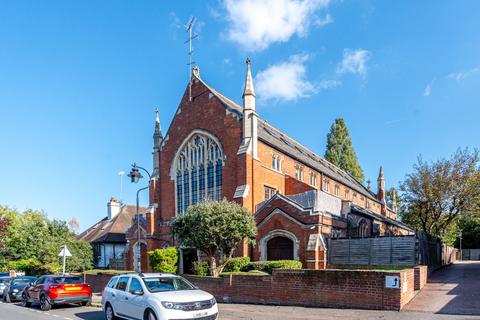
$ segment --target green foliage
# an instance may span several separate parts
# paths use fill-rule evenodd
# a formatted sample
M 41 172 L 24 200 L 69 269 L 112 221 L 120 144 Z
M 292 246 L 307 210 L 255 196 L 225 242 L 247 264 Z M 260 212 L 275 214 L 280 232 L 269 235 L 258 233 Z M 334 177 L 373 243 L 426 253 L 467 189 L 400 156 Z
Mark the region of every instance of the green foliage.
M 207 276 L 209 273 L 209 267 L 208 262 L 203 260 L 198 260 L 200 261 L 195 261 L 193 264 L 193 270 L 195 275 L 203 276 Z
M 441 159 L 430 163 L 423 161 L 420 157 L 414 167 L 413 172 L 407 175 L 405 181 L 401 184 L 402 198 L 405 208 L 402 214 L 402 220 L 414 228 L 439 237 L 447 244 L 453 244 L 458 233 L 457 223 L 461 217 L 476 216 L 480 210 L 480 156 L 477 150 L 471 152 L 467 149 L 459 149 L 448 159 Z
M 176 273 L 177 271 L 178 255 L 178 251 L 176 247 L 168 247 L 170 248 L 158 249 L 149 252 L 150 264 L 153 270 L 157 272 L 168 273 Z
M 331 127 L 330 131 L 327 136 L 327 145 L 325 155 L 325 159 L 349 173 L 359 181 L 363 182 L 365 178 L 364 173 L 360 166 L 356 153 L 353 147 L 348 128 L 343 118 L 337 118 Z
M 231 258 L 226 264 L 223 270 L 223 272 L 238 272 L 246 270 L 246 269 L 250 262 L 250 258 L 248 257 L 237 257 L 235 258 Z
M 248 265 L 248 269 L 250 270 L 254 270 L 266 272 L 271 274 L 274 269 L 290 269 L 288 270 L 297 269 L 302 269 L 302 264 L 300 261 L 294 260 L 277 260 L 275 261 L 262 261 L 252 262 Z
M 69 228 L 66 222 L 58 220 L 51 220 L 42 212 L 31 210 L 27 210 L 23 212 L 0 206 L 0 220 L 7 219 L 9 223 L 6 229 L 3 243 L 4 247 L 0 256 L 0 268 L 4 269 L 13 266 L 29 273 L 37 274 L 44 273 L 58 273 L 61 269 L 61 257 L 58 256 L 62 245 L 66 244 L 71 252 L 73 256 L 67 258 L 66 272 L 76 272 L 90 269 L 93 256 L 93 252 L 89 243 L 77 240 L 75 235 Z
M 223 269 L 225 265 L 232 256 L 234 251 L 239 244 L 246 239 L 252 244 L 256 235 L 256 225 L 253 215 L 250 213 L 238 203 L 225 200 L 221 201 L 210 201 L 208 200 L 189 207 L 186 213 L 176 217 L 173 223 L 173 232 L 181 241 L 184 246 L 199 249 L 208 257 L 210 264 L 210 275 L 214 276 L 218 276 Z M 219 256 L 220 258 L 220 263 L 216 263 Z
M 479 215 L 475 216 L 461 217 L 458 222 L 458 229 L 462 231 L 462 249 L 473 249 L 480 248 L 480 212 Z M 461 239 L 457 238 L 455 244 L 458 249 L 460 246 L 460 240 Z

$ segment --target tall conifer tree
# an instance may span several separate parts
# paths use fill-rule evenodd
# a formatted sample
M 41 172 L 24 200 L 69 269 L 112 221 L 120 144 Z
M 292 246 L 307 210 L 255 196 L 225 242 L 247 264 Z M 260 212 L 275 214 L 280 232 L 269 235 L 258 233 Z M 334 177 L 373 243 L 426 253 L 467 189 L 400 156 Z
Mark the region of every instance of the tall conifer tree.
M 331 127 L 330 131 L 327 136 L 327 145 L 325 155 L 326 160 L 334 164 L 354 176 L 358 181 L 363 182 L 365 177 L 363 171 L 359 165 L 357 156 L 352 144 L 348 129 L 343 118 L 337 118 Z

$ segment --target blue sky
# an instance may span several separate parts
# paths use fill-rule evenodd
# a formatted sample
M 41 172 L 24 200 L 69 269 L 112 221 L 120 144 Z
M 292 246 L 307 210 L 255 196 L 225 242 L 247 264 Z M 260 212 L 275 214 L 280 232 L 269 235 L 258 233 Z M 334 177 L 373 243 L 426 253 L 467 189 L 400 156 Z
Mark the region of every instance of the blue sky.
M 196 24 L 195 59 L 205 82 L 240 103 L 245 70 L 245 57 L 251 57 L 258 99 L 257 110 L 263 118 L 320 154 L 324 153 L 327 132 L 334 119 L 341 116 L 346 119 L 359 159 L 367 177 L 375 182 L 380 164 L 384 166 L 388 186 L 396 186 L 411 169 L 419 153 L 427 160 L 447 157 L 459 147 L 479 147 L 480 89 L 480 1 L 340 1 L 336 0 L 190 1 L 25 1 L 0 1 L 0 169 L 0 204 L 18 208 L 42 209 L 51 217 L 68 220 L 75 215 L 82 230 L 106 215 L 106 204 L 110 196 L 120 197 L 120 170 L 128 172 L 130 163 L 136 162 L 150 168 L 155 106 L 160 108 L 162 126 L 166 131 L 186 86 L 188 74 L 184 24 L 192 14 L 199 18 Z M 124 201 L 134 204 L 136 187 L 124 179 Z M 147 203 L 146 193 L 141 202 Z

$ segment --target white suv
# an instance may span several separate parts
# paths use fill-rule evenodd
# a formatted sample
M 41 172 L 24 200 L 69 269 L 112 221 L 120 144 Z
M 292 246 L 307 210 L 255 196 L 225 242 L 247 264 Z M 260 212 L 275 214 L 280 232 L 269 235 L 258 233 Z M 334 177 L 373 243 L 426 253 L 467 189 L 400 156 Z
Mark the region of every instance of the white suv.
M 151 320 L 167 320 L 186 319 L 209 320 L 216 320 L 218 316 L 218 308 L 215 298 L 210 294 L 200 290 L 188 281 L 182 277 L 172 274 L 148 273 L 150 274 L 129 274 L 116 276 L 112 277 L 103 292 L 102 301 L 102 308 L 105 313 L 106 320 L 114 320 L 120 317 L 128 319 Z

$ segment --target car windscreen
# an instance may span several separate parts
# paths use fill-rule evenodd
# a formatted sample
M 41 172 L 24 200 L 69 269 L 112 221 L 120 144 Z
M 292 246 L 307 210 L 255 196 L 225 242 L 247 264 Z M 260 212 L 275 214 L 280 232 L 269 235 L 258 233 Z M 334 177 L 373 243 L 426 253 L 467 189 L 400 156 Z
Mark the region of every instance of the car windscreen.
M 83 283 L 83 280 L 79 277 L 56 277 L 52 279 L 54 283 L 63 284 L 78 284 Z
M 6 283 L 9 279 L 10 278 L 0 278 L 0 283 Z
M 20 279 L 15 279 L 12 281 L 12 285 L 27 285 L 35 281 L 35 280 L 33 277 L 32 279 L 26 278 L 18 278 Z
M 147 277 L 142 279 L 143 280 L 148 290 L 153 293 L 158 292 L 173 291 L 188 290 L 192 290 L 196 288 L 184 279 L 180 277 Z

